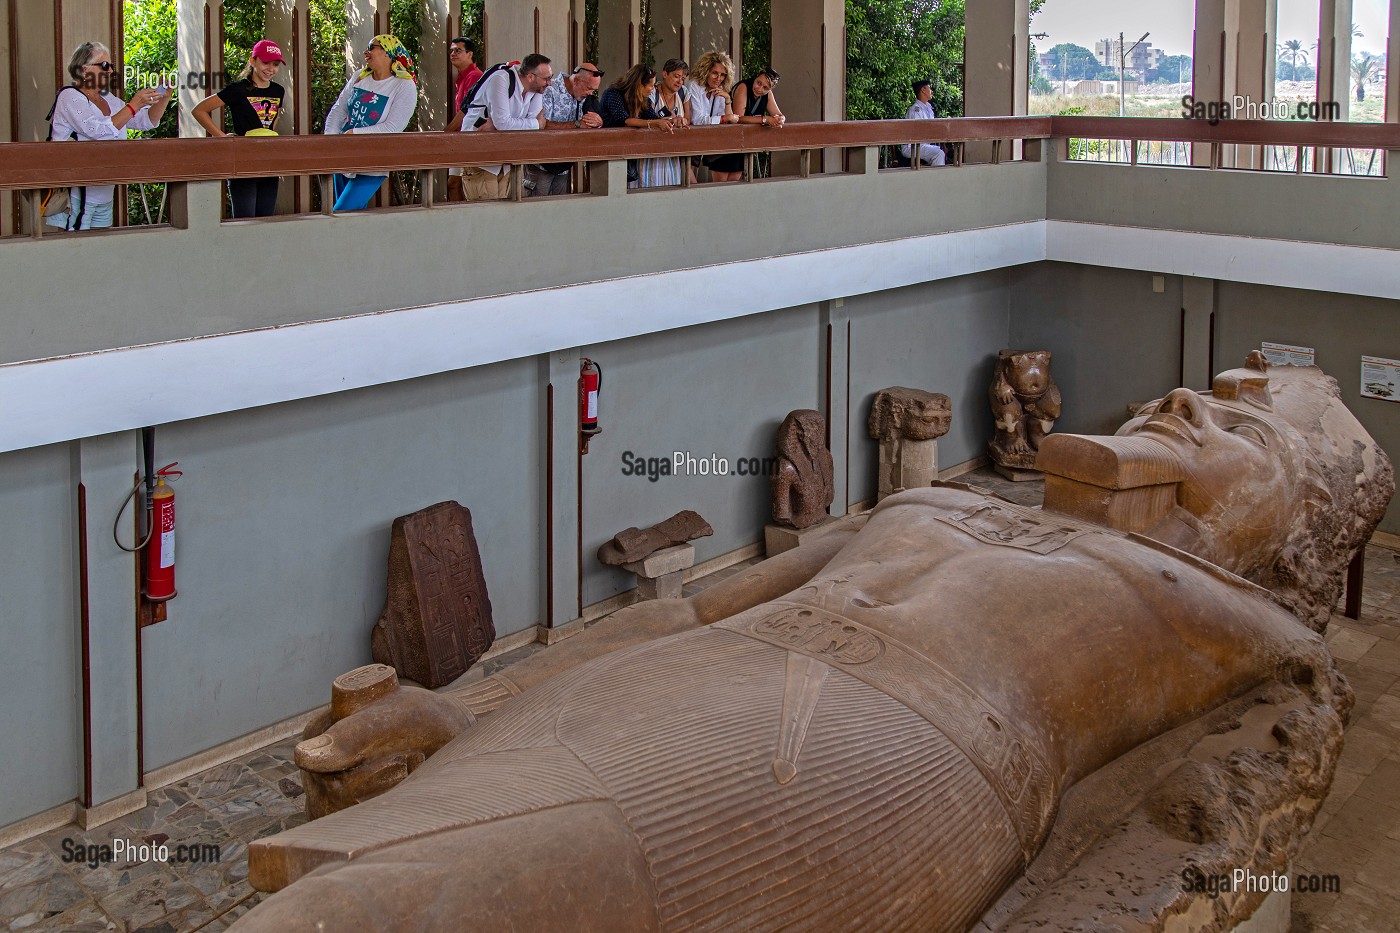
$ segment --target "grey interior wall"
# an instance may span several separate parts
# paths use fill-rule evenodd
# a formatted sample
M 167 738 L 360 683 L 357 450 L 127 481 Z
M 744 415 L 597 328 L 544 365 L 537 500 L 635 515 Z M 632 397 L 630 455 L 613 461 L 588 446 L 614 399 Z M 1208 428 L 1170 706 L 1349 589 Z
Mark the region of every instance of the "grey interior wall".
M 1045 163 L 1013 162 L 938 172 L 902 172 L 776 180 L 750 184 L 494 203 L 440 204 L 429 210 L 413 209 L 217 224 L 220 186 L 210 181 L 194 202 L 206 211 L 190 229 L 150 228 L 97 232 L 80 238 L 10 239 L 0 245 L 0 279 L 7 283 L 6 305 L 25 312 L 0 315 L 0 363 L 457 300 L 776 255 L 1045 218 Z M 105 283 L 124 280 L 153 254 L 173 268 L 198 270 L 198 300 L 138 288 L 115 292 Z M 213 263 L 213 256 L 237 258 Z
M 82 777 L 81 740 L 79 622 L 77 589 L 76 496 L 69 445 L 55 445 L 0 456 L 0 564 L 5 574 L 0 601 L 0 683 L 4 683 L 5 701 L 0 706 L 0 812 L 0 827 L 72 799 L 80 794 Z
M 1153 293 L 1151 273 L 1059 263 L 1041 263 L 1012 272 L 1010 344 L 1019 349 L 1049 349 L 1052 353 L 1052 373 L 1063 396 L 1063 415 L 1054 430 L 1075 433 L 1111 433 L 1126 420 L 1127 403 L 1160 397 L 1180 384 L 1181 278 L 1165 275 L 1163 293 Z
M 1049 163 L 1046 216 L 1059 220 L 1390 248 L 1400 247 L 1400 232 L 1393 220 L 1400 208 L 1400 178 L 1195 169 L 1065 161 Z
M 806 306 L 678 331 L 667 332 L 587 348 L 587 355 L 603 365 L 604 379 L 600 408 L 603 433 L 593 440 L 583 463 L 583 602 L 586 606 L 636 586 L 634 576 L 598 563 L 597 547 L 628 526 L 646 527 L 685 507 L 699 512 L 715 529 L 714 536 L 696 540 L 697 563 L 762 539 L 771 500 L 766 476 L 662 476 L 654 482 L 644 475 L 623 475 L 623 455 L 668 459 L 677 451 L 689 451 L 697 458 L 715 455 L 729 460 L 731 471 L 738 469 L 736 459 L 773 457 L 776 428 L 791 409 L 823 407 L 824 338 L 816 306 Z
M 544 410 L 536 363 L 522 360 L 381 387 L 166 426 L 157 432 L 160 461 L 178 460 L 186 474 L 177 488 L 179 596 L 169 604 L 169 620 L 143 631 L 146 768 L 174 761 L 329 701 L 330 682 L 336 675 L 370 661 L 370 630 L 383 607 L 390 524 L 395 517 L 452 498 L 471 510 L 498 634 L 516 632 L 543 620 L 540 489 Z
M 849 500 L 853 504 L 873 500 L 876 494 L 878 450 L 867 429 L 870 407 L 877 391 L 897 384 L 947 394 L 952 402 L 953 418 L 949 432 L 939 442 L 939 467 L 945 467 L 981 456 L 991 432 L 985 399 L 992 362 L 1007 340 L 1010 313 L 1006 271 L 997 271 L 847 299 L 846 303 L 851 322 Z
M 1360 356 L 1367 355 L 1400 360 L 1400 302 L 1293 289 L 1220 283 L 1217 292 L 1215 356 L 1217 370 L 1239 365 L 1249 351 L 1266 341 L 1314 347 L 1317 364 L 1339 382 L 1342 400 L 1395 463 L 1400 461 L 1400 403 L 1360 398 Z M 1400 501 L 1393 500 L 1380 530 L 1400 535 Z

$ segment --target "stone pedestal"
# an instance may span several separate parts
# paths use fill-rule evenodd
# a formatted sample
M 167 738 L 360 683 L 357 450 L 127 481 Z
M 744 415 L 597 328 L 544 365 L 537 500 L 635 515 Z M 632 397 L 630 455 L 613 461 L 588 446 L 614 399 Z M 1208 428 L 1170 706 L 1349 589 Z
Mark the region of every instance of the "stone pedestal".
M 994 462 L 993 467 L 1001 476 L 1013 482 L 1032 481 L 1044 479 L 1044 475 L 1041 471 L 1002 465 Z
M 906 489 L 927 487 L 938 478 L 937 451 L 937 439 L 915 440 L 900 435 L 881 441 L 879 449 L 879 481 L 877 502 L 888 496 Z
M 637 576 L 639 597 L 644 600 L 659 599 L 681 599 L 684 571 L 694 565 L 695 554 L 694 545 L 681 544 L 656 551 L 639 561 L 622 564 L 622 568 Z
M 799 546 L 805 542 L 820 536 L 833 528 L 839 522 L 835 516 L 828 516 L 821 521 L 804 529 L 797 529 L 789 526 L 772 523 L 766 524 L 764 536 L 766 556 L 770 558 Z

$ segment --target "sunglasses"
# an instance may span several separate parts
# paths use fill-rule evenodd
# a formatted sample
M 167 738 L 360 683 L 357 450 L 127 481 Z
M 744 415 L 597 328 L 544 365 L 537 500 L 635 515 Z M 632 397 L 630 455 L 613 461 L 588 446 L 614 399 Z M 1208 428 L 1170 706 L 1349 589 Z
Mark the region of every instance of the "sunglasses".
M 114 70 L 115 66 L 111 61 L 104 61 L 98 62 L 87 63 L 92 67 L 97 67 L 106 72 L 110 72 Z
M 583 67 L 579 67 L 574 70 L 573 74 L 584 73 L 590 74 L 601 79 L 605 73 L 603 70 L 597 70 Z
M 370 46 L 366 52 L 375 50 L 384 51 L 383 47 L 376 43 Z

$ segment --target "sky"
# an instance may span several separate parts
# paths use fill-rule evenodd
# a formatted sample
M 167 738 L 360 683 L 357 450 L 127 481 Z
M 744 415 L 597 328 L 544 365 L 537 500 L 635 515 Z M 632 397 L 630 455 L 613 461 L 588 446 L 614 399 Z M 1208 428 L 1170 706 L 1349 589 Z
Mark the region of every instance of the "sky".
M 1125 3 L 1120 0 L 1047 0 L 1041 11 L 1031 21 L 1031 33 L 1049 33 L 1048 39 L 1033 41 L 1042 52 L 1062 42 L 1071 42 L 1093 50 L 1096 41 L 1124 33 L 1130 44 L 1145 32 L 1152 32 L 1147 42 L 1169 55 L 1191 54 L 1194 8 L 1193 0 L 1154 0 L 1150 3 Z M 1296 38 L 1303 40 L 1306 48 L 1318 38 L 1319 6 L 1317 0 L 1278 0 L 1278 42 Z M 1360 27 L 1365 37 L 1353 40 L 1353 51 L 1383 53 L 1388 29 L 1388 0 L 1353 0 L 1353 19 Z

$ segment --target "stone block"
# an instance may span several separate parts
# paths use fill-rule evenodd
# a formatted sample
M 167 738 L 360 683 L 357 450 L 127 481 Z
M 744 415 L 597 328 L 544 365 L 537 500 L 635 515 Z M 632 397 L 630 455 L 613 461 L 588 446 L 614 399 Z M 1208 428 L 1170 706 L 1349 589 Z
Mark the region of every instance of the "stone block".
M 683 575 L 682 570 L 655 577 L 638 576 L 638 593 L 641 600 L 669 599 L 682 599 Z
M 774 523 L 766 524 L 764 537 L 766 556 L 772 557 L 797 547 L 804 543 L 824 534 L 840 522 L 835 516 L 828 516 L 820 522 L 803 529 L 797 529 Z
M 622 564 L 623 569 L 642 577 L 653 578 L 691 568 L 695 560 L 695 550 L 692 544 L 682 544 L 657 550 L 641 560 Z

